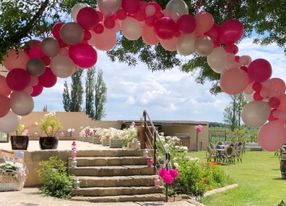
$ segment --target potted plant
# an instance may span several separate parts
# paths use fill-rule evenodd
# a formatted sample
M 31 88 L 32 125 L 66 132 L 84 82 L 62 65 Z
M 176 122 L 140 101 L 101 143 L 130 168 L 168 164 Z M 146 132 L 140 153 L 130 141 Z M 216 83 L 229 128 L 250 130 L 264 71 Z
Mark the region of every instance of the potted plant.
M 60 129 L 62 129 L 62 125 L 61 123 L 56 116 L 56 113 L 49 113 L 44 116 L 40 123 L 40 130 L 47 136 L 43 137 L 40 137 L 39 141 L 40 145 L 40 147 L 42 150 L 47 149 L 57 149 L 58 143 L 58 139 L 56 136 Z
M 12 150 L 27 150 L 28 145 L 29 141 L 29 137 L 27 136 L 28 130 L 25 129 L 25 125 L 23 124 L 19 124 L 16 130 L 16 135 L 11 136 L 11 142 Z

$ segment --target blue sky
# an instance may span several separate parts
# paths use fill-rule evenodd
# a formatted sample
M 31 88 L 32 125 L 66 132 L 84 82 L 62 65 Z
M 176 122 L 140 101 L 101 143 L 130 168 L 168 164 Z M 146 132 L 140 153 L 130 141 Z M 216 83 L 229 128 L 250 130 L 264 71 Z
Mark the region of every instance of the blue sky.
M 226 94 L 220 94 L 215 96 L 209 93 L 210 83 L 202 85 L 195 83 L 195 74 L 180 72 L 179 67 L 169 71 L 162 71 L 152 72 L 147 69 L 146 65 L 140 63 L 135 67 L 130 67 L 125 64 L 117 62 L 111 62 L 104 52 L 98 52 L 98 56 L 97 68 L 102 68 L 107 88 L 106 120 L 131 119 L 139 119 L 144 109 L 148 111 L 152 119 L 161 120 L 186 120 L 209 121 L 214 121 L 223 122 L 223 110 L 230 100 Z M 244 39 L 239 45 L 240 50 L 238 55 L 251 55 L 253 59 L 260 58 L 265 58 L 271 62 L 273 69 L 273 76 L 286 80 L 286 60 L 282 49 L 273 44 L 266 47 L 258 45 L 252 43 L 252 39 Z M 62 100 L 62 95 L 64 79 L 59 79 L 57 85 L 50 89 L 46 89 L 40 97 L 35 98 L 35 111 L 41 111 L 43 107 L 47 103 L 49 111 L 63 111 Z

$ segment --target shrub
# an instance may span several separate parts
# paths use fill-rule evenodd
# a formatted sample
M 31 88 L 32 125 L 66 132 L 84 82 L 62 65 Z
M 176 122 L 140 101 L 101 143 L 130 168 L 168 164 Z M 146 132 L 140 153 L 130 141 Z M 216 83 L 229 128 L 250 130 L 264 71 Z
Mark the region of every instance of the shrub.
M 44 161 L 40 162 L 40 168 L 38 172 L 41 180 L 42 180 L 43 184 L 41 190 L 44 194 L 55 197 L 60 198 L 70 198 L 72 187 L 72 181 L 69 177 L 67 173 L 67 169 L 64 162 L 54 155 L 53 157 L 51 157 L 46 161 Z
M 224 173 L 218 166 L 205 164 L 195 161 L 187 160 L 180 162 L 178 167 L 180 176 L 179 176 L 175 187 L 178 192 L 190 195 L 198 196 L 202 196 L 206 191 L 216 188 L 224 186 L 228 184 L 232 181 L 229 176 Z

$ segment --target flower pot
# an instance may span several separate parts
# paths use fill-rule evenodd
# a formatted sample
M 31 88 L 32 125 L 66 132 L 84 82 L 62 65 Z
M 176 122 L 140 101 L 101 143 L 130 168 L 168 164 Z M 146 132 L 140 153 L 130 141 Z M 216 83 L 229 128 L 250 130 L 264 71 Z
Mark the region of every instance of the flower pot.
M 29 141 L 29 137 L 27 136 L 11 136 L 11 142 L 12 150 L 27 150 L 28 145 Z
M 58 139 L 55 137 L 40 137 L 39 142 L 40 143 L 40 147 L 42 150 L 49 149 L 57 149 L 58 145 Z
M 280 168 L 282 177 L 282 179 L 286 179 L 286 152 L 283 152 L 281 156 L 280 164 Z

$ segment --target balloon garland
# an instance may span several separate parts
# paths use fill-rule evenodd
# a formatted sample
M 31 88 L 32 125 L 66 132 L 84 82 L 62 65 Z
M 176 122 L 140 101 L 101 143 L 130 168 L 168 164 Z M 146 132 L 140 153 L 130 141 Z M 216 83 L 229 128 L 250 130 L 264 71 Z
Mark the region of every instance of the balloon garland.
M 201 56 L 206 56 L 208 64 L 213 71 L 221 75 L 220 82 L 221 89 L 228 94 L 233 95 L 243 92 L 250 102 L 243 107 L 242 118 L 245 124 L 250 127 L 261 127 L 258 136 L 258 142 L 265 149 L 271 151 L 279 149 L 286 141 L 285 123 L 286 117 L 286 89 L 285 82 L 278 78 L 271 78 L 272 70 L 271 64 L 266 59 L 256 59 L 252 61 L 251 56 L 237 56 L 238 48 L 235 43 L 243 36 L 244 30 L 243 24 L 238 19 L 230 19 L 219 25 L 215 23 L 211 14 L 206 11 L 202 11 L 194 15 L 189 14 L 189 8 L 183 0 L 170 0 L 164 11 L 157 2 L 146 2 L 142 0 L 98 0 L 98 8 L 93 8 L 85 4 L 76 4 L 72 9 L 72 15 L 73 22 L 66 23 L 60 22 L 54 25 L 51 32 L 53 36 L 40 41 L 31 41 L 26 49 L 9 50 L 4 58 L 3 64 L 9 72 L 7 77 L 0 76 L 0 132 L 13 132 L 19 123 L 18 115 L 26 115 L 32 112 L 34 106 L 33 97 L 40 95 L 44 88 L 49 88 L 55 85 L 58 78 L 65 78 L 70 76 L 79 69 L 91 68 L 97 61 L 97 50 L 108 51 L 115 46 L 118 32 L 121 32 L 124 37 L 132 41 L 141 38 L 145 44 L 152 45 L 160 44 L 165 50 L 176 51 L 181 55 L 186 56 L 196 53 Z

